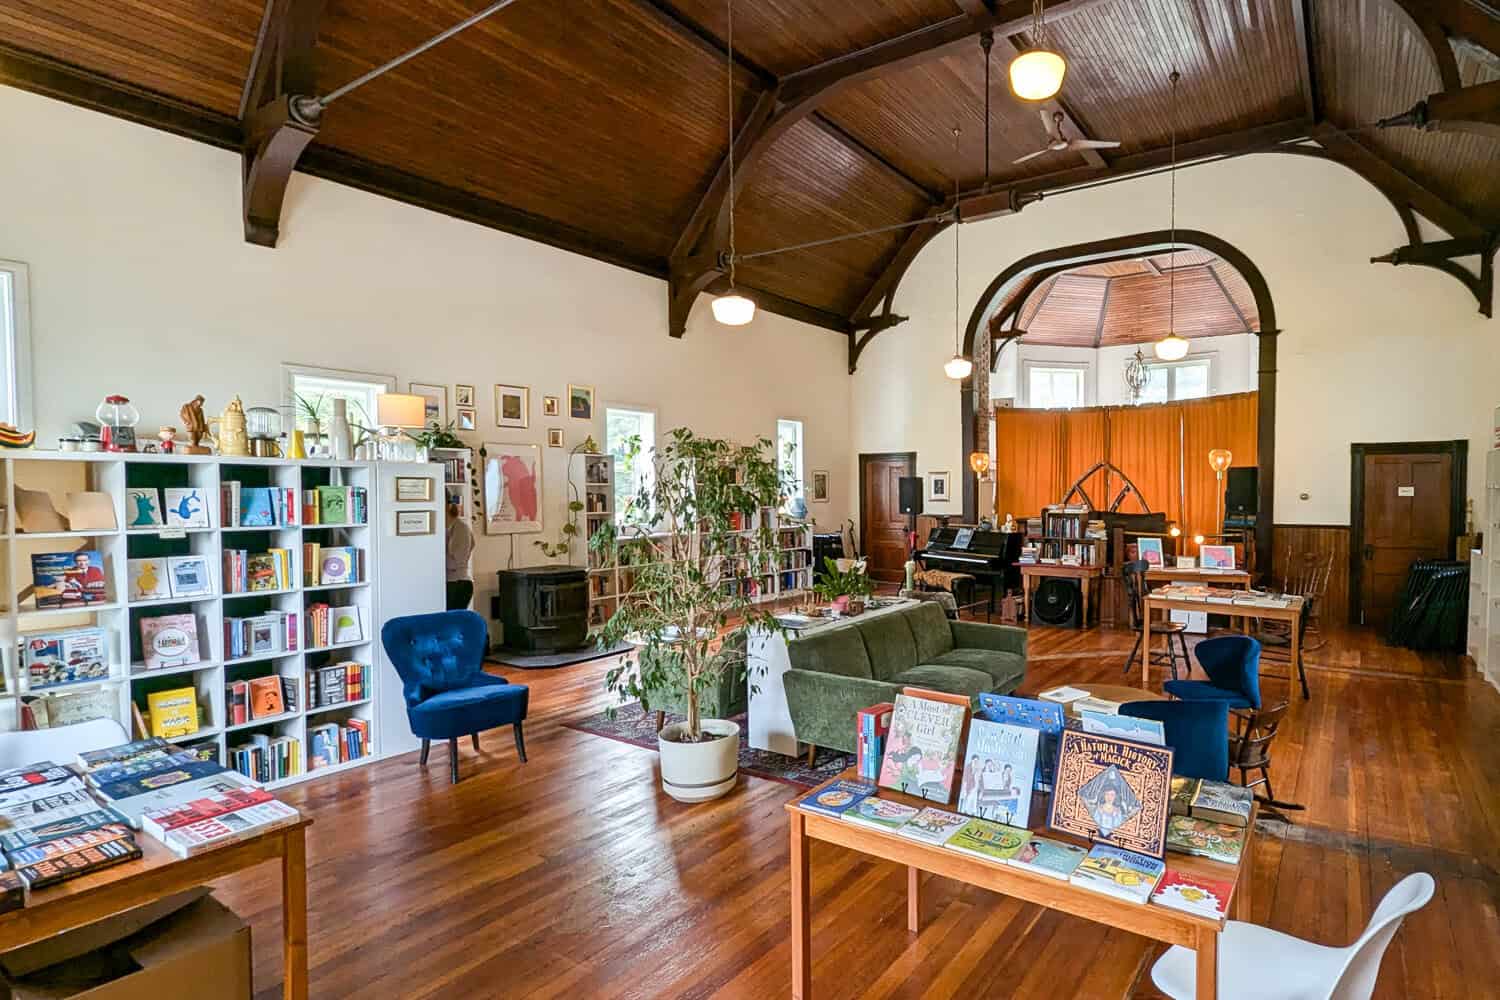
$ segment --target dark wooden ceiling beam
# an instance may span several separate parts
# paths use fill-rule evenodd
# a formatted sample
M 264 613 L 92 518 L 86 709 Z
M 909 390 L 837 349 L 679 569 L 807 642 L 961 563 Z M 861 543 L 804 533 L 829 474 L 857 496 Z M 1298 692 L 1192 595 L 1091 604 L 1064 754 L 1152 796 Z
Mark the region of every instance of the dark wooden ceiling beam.
M 658 22 L 705 53 L 723 61 L 728 55 L 727 45 L 710 30 L 666 0 L 634 0 L 639 8 L 655 16 Z M 754 78 L 762 89 L 772 89 L 777 81 L 774 73 L 745 55 L 742 49 L 737 49 L 734 54 L 735 66 Z
M 809 121 L 834 140 L 889 175 L 909 191 L 932 204 L 943 202 L 943 196 L 925 186 L 881 154 L 848 132 L 836 123 L 819 112 L 809 116 Z
M 1289 0 L 1292 9 L 1294 39 L 1297 49 L 1298 72 L 1304 97 L 1305 114 L 1308 120 L 1315 124 L 1322 120 L 1322 106 L 1316 62 L 1317 45 L 1315 0 Z

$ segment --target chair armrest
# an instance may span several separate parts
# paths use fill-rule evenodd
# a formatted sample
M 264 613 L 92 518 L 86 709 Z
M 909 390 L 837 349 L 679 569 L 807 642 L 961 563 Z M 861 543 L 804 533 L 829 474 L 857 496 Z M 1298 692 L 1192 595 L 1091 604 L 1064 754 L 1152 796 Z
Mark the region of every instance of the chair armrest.
M 856 715 L 859 710 L 880 703 L 893 701 L 901 687 L 882 681 L 791 668 L 782 675 L 789 712 L 799 741 L 849 752 L 855 751 Z
M 1026 630 L 1017 627 L 966 621 L 949 621 L 950 628 L 956 648 L 975 648 L 1026 655 L 1028 639 Z

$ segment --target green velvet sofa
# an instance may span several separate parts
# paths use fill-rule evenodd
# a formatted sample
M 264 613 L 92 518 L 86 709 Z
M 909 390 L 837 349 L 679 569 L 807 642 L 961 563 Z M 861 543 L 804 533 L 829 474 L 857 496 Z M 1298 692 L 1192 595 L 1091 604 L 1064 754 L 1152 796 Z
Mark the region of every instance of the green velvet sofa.
M 968 696 L 974 706 L 981 692 L 1009 694 L 1021 683 L 1026 669 L 1027 632 L 1021 628 L 949 620 L 939 604 L 924 602 L 908 608 L 862 619 L 788 642 L 790 667 L 782 681 L 798 742 L 854 753 L 857 710 L 891 700 L 907 685 Z

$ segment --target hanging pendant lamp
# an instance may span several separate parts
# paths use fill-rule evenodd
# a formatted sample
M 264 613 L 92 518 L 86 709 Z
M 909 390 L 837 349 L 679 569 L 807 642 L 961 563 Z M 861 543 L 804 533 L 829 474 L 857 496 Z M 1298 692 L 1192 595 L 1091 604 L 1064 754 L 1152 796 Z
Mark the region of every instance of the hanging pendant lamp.
M 1188 341 L 1175 332 L 1175 192 L 1177 116 L 1177 87 L 1181 76 L 1175 69 L 1170 76 L 1172 92 L 1171 148 L 1169 173 L 1170 183 L 1170 224 L 1169 277 L 1169 321 L 1167 335 L 1153 345 L 1155 356 L 1162 361 L 1179 361 L 1188 355 L 1190 347 Z
M 729 124 L 728 176 L 729 220 L 729 247 L 727 255 L 727 266 L 730 288 L 728 292 L 715 298 L 710 305 L 717 322 L 727 326 L 742 326 L 752 322 L 756 309 L 754 301 L 738 293 L 735 288 L 736 247 L 735 234 L 735 109 L 733 79 L 733 39 L 733 0 L 727 0 L 727 81 Z
M 1067 70 L 1067 64 L 1061 54 L 1046 48 L 1046 30 L 1042 0 L 1033 0 L 1033 24 L 1031 34 L 1032 47 L 1016 56 L 1009 68 L 1011 87 L 1016 96 L 1024 100 L 1041 101 L 1055 97 L 1060 90 Z

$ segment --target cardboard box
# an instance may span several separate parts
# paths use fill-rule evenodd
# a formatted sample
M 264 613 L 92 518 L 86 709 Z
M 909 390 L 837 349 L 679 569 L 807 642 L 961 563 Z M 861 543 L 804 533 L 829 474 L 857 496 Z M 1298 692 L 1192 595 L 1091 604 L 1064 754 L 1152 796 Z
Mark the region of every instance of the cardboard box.
M 252 997 L 250 928 L 244 921 L 209 895 L 111 945 L 51 964 L 26 976 L 4 980 L 7 1000 L 150 1000 L 191 996 L 198 1000 L 248 1000 Z M 81 933 L 100 934 L 98 927 L 111 921 L 102 921 L 29 947 L 41 949 L 58 942 L 68 952 L 66 939 Z

